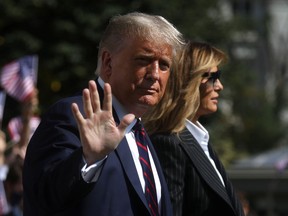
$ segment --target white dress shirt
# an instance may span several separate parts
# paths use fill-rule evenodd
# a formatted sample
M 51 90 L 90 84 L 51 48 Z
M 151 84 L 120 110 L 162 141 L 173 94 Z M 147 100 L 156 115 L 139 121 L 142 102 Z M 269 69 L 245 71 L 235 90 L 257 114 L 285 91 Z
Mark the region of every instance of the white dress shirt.
M 187 119 L 186 120 L 185 125 L 186 127 L 189 131 L 195 138 L 201 147 L 211 163 L 220 179 L 223 185 L 224 187 L 225 185 L 223 179 L 215 164 L 214 160 L 211 157 L 208 149 L 209 135 L 208 131 L 197 121 L 197 125 Z

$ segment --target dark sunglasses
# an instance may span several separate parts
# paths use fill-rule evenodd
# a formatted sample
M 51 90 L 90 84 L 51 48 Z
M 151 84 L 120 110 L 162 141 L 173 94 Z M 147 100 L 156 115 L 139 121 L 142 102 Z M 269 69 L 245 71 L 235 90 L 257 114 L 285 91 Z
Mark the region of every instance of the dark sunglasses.
M 219 70 L 215 72 L 205 72 L 202 76 L 203 78 L 207 78 L 207 81 L 212 81 L 213 85 L 215 83 L 217 79 L 220 79 L 221 73 L 221 71 Z

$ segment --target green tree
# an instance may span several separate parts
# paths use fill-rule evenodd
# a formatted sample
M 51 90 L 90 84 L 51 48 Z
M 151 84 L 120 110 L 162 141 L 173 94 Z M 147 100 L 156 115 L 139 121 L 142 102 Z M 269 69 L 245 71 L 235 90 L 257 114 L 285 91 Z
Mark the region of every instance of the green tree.
M 39 58 L 38 85 L 41 109 L 43 113 L 54 102 L 60 98 L 70 95 L 82 89 L 86 86 L 88 80 L 94 78 L 94 74 L 97 64 L 97 47 L 103 31 L 110 17 L 116 14 L 121 14 L 133 11 L 138 11 L 162 15 L 170 21 L 189 39 L 206 41 L 226 51 L 231 59 L 223 69 L 223 81 L 225 89 L 222 94 L 223 107 L 217 113 L 203 121 L 209 128 L 213 142 L 226 164 L 238 157 L 273 147 L 283 136 L 283 128 L 279 119 L 281 107 L 275 105 L 268 100 L 264 90 L 259 87 L 259 79 L 251 62 L 240 61 L 234 57 L 233 49 L 235 45 L 235 35 L 240 32 L 257 31 L 260 37 L 266 40 L 267 32 L 265 25 L 261 25 L 249 17 L 236 14 L 228 19 L 223 14 L 222 1 L 208 0 L 195 0 L 191 1 L 183 0 L 168 0 L 164 2 L 159 0 L 129 0 L 89 1 L 65 0 L 61 1 L 53 0 L 32 0 L 28 1 L 6 0 L 0 0 L 1 11 L 0 16 L 0 67 L 14 59 L 30 54 L 37 54 Z M 8 120 L 19 111 L 17 103 L 8 97 L 6 107 L 3 128 Z M 265 18 L 260 21 L 264 23 L 269 20 Z M 226 1 L 232 4 L 238 1 Z M 276 103 L 281 106 L 281 100 Z M 262 63 L 260 58 L 257 63 Z

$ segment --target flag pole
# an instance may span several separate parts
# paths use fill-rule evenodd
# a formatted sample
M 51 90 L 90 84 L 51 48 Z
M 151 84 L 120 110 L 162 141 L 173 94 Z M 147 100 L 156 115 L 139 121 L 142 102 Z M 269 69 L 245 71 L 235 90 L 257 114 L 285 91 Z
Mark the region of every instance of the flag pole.
M 3 91 L 1 91 L 0 94 L 0 130 L 2 130 L 3 115 L 4 111 L 5 104 L 6 98 L 6 93 Z
M 35 83 L 35 89 L 37 85 L 38 75 L 38 64 L 39 60 L 38 55 L 34 55 L 34 61 L 33 62 L 35 70 L 35 79 L 34 83 L 35 81 L 34 85 Z

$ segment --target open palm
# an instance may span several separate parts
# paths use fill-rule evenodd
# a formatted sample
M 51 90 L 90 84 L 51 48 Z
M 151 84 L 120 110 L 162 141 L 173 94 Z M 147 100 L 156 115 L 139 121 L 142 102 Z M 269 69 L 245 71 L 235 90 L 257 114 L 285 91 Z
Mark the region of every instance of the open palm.
M 84 157 L 88 166 L 103 158 L 116 148 L 125 135 L 125 130 L 128 125 L 134 120 L 135 116 L 132 114 L 125 115 L 117 127 L 112 114 L 112 96 L 111 89 L 110 85 L 106 83 L 104 86 L 104 98 L 102 110 L 96 84 L 95 81 L 89 81 L 89 89 L 83 89 L 83 103 L 84 111 L 86 116 L 84 117 L 79 110 L 78 105 L 75 103 L 72 104 L 72 111 L 75 119 L 76 119 L 79 130 L 81 142 L 82 144 Z

